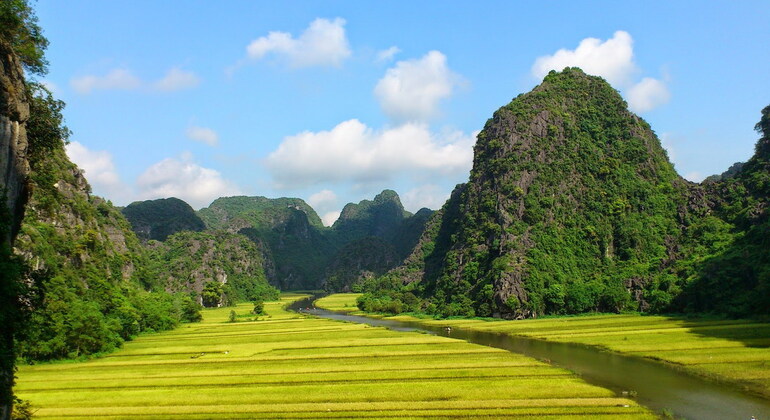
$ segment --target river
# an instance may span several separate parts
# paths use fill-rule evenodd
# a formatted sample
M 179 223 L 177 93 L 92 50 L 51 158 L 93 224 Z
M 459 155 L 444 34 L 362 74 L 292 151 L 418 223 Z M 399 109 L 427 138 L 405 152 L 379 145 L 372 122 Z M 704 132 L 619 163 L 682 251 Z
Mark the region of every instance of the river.
M 301 311 L 325 318 L 384 327 L 400 331 L 421 331 L 463 340 L 473 343 L 502 349 L 529 356 L 578 373 L 586 382 L 614 390 L 620 395 L 627 393 L 643 405 L 659 413 L 666 411 L 679 418 L 698 420 L 708 420 L 751 419 L 753 415 L 758 420 L 770 420 L 770 400 L 743 393 L 732 387 L 712 382 L 669 367 L 663 364 L 641 358 L 603 351 L 592 347 L 566 343 L 559 343 L 495 333 L 468 330 L 455 328 L 450 330 L 440 327 L 426 326 L 411 322 L 377 319 L 337 313 L 315 308 Z M 312 298 L 294 303 L 290 308 L 296 310 L 300 308 L 312 308 Z

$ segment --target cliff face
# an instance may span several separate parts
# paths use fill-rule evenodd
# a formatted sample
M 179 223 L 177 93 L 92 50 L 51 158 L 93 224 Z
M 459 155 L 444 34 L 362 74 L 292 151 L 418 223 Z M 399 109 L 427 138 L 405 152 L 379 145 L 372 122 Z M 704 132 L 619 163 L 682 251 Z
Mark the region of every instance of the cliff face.
M 0 39 L 0 196 L 4 195 L 4 204 L 10 212 L 10 230 L 6 232 L 4 240 L 9 243 L 18 231 L 23 214 L 23 207 L 27 200 L 27 183 L 26 178 L 29 172 L 29 164 L 26 157 L 28 144 L 25 123 L 29 117 L 29 105 L 25 96 L 25 87 L 22 68 L 16 56 L 4 41 Z
M 18 263 L 11 258 L 11 248 L 21 224 L 24 213 L 24 206 L 28 198 L 27 177 L 29 170 L 29 164 L 26 157 L 28 144 L 25 124 L 29 116 L 29 107 L 25 95 L 25 87 L 22 68 L 20 63 L 5 39 L 0 39 L 0 287 L 0 419 L 10 418 L 13 401 L 12 387 L 14 380 L 14 365 L 16 353 L 14 346 L 14 336 L 18 333 L 17 328 L 22 324 L 21 307 L 19 300 L 20 289 L 18 285 L 20 270 Z

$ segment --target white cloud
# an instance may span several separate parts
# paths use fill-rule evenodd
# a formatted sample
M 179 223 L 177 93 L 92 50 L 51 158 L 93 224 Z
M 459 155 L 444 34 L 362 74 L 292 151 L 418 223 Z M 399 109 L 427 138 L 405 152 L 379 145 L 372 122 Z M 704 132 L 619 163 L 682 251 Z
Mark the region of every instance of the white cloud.
M 194 73 L 175 67 L 168 70 L 163 78 L 149 84 L 136 76 L 129 70 L 120 68 L 111 70 L 103 76 L 89 75 L 71 79 L 70 84 L 76 92 L 83 94 L 88 94 L 98 90 L 137 90 L 141 89 L 159 91 L 173 91 L 192 88 L 198 86 L 200 82 L 199 77 Z
M 394 58 L 395 55 L 402 51 L 397 46 L 392 46 L 387 49 L 382 50 L 377 53 L 376 60 L 378 62 L 382 62 L 389 61 Z
M 670 100 L 670 93 L 665 84 L 661 81 L 653 78 L 645 77 L 638 83 L 632 86 L 626 90 L 626 97 L 630 108 L 633 112 L 640 113 L 646 112 L 666 103 Z
M 210 146 L 216 146 L 219 140 L 218 135 L 215 131 L 209 128 L 193 126 L 186 129 L 186 136 L 191 139 L 200 142 L 207 144 Z
M 340 66 L 343 60 L 349 57 L 351 53 L 344 29 L 345 19 L 337 18 L 332 21 L 317 17 L 299 37 L 295 39 L 290 33 L 274 31 L 251 42 L 247 47 L 247 54 L 250 59 L 259 60 L 271 53 L 288 61 L 289 65 L 293 67 L 326 66 Z
M 313 208 L 317 210 L 326 207 L 330 205 L 336 205 L 337 201 L 337 196 L 332 190 L 324 189 L 310 196 L 307 201 Z
M 142 87 L 142 81 L 126 69 L 114 69 L 103 76 L 88 75 L 77 78 L 71 79 L 71 86 L 79 93 L 84 94 L 88 94 L 96 90 L 133 90 Z
M 537 58 L 532 67 L 532 72 L 535 77 L 542 78 L 551 70 L 561 71 L 566 67 L 579 67 L 588 74 L 600 76 L 604 78 L 616 88 L 623 90 L 631 110 L 638 113 L 644 113 L 668 102 L 670 98 L 670 94 L 665 83 L 657 79 L 646 77 L 637 83 L 633 83 L 640 71 L 634 61 L 633 46 L 633 40 L 630 34 L 624 31 L 616 31 L 612 38 L 605 41 L 595 38 L 589 38 L 583 39 L 575 50 L 561 49 L 552 55 L 548 55 Z
M 685 175 L 684 174 L 684 178 L 692 182 L 700 183 L 705 178 L 701 173 L 697 171 L 692 171 L 694 172 L 690 172 Z
M 177 67 L 175 67 L 168 70 L 168 71 L 164 77 L 153 84 L 153 88 L 160 91 L 173 91 L 187 89 L 197 87 L 200 83 L 200 78 L 193 72 L 183 70 Z
M 661 142 L 661 145 L 666 151 L 670 161 L 673 163 L 675 162 L 677 157 L 674 146 L 675 142 L 675 137 L 671 133 L 665 132 L 661 134 L 660 133 L 659 138 Z
M 581 41 L 575 50 L 560 49 L 552 55 L 548 55 L 537 58 L 532 68 L 533 75 L 541 79 L 551 70 L 561 71 L 566 67 L 579 67 L 588 74 L 596 75 L 606 78 L 612 85 L 623 85 L 629 82 L 638 69 L 633 61 L 633 41 L 630 35 L 624 31 L 616 31 L 611 39 L 603 42 L 596 38 L 587 38 Z
M 406 209 L 412 212 L 415 212 L 424 207 L 434 210 L 440 209 L 449 198 L 451 191 L 447 191 L 443 189 L 440 186 L 432 184 L 426 184 L 417 187 L 407 192 L 403 196 L 402 201 Z
M 176 197 L 188 202 L 192 207 L 199 209 L 209 204 L 215 199 L 221 197 L 241 194 L 240 189 L 232 183 L 224 179 L 218 171 L 200 166 L 193 162 L 191 156 L 187 155 L 180 158 L 167 158 L 151 166 L 137 178 L 137 183 L 139 199 L 150 199 Z
M 332 190 L 324 189 L 310 196 L 307 200 L 308 203 L 317 213 L 322 214 L 321 218 L 325 226 L 331 226 L 340 214 L 337 195 Z
M 104 196 L 119 201 L 130 199 L 131 193 L 125 184 L 121 181 L 114 164 L 112 155 L 106 151 L 92 151 L 85 146 L 78 142 L 74 141 L 65 146 L 66 152 L 71 161 L 84 171 L 86 178 L 91 185 L 97 195 Z
M 393 119 L 399 121 L 422 121 L 432 118 L 437 112 L 440 101 L 449 97 L 461 79 L 448 68 L 445 55 L 438 51 L 431 51 L 419 59 L 396 62 L 396 66 L 387 70 L 385 76 L 377 82 L 374 92 L 384 112 Z
M 51 81 L 43 79 L 44 80 L 40 80 L 40 84 L 41 84 L 52 93 L 55 94 L 59 94 L 60 91 L 58 85 Z
M 279 188 L 294 188 L 328 182 L 350 181 L 364 183 L 390 180 L 399 175 L 416 177 L 457 175 L 466 173 L 471 169 L 475 136 L 457 132 L 449 132 L 438 135 L 431 132 L 425 124 L 408 123 L 395 127 L 382 130 L 374 130 L 354 119 L 340 123 L 330 131 L 306 132 L 285 138 L 278 148 L 267 157 L 266 164 Z
M 322 222 L 323 222 L 324 226 L 332 226 L 337 219 L 339 219 L 339 217 L 341 213 L 340 211 L 333 211 L 325 213 L 321 218 Z

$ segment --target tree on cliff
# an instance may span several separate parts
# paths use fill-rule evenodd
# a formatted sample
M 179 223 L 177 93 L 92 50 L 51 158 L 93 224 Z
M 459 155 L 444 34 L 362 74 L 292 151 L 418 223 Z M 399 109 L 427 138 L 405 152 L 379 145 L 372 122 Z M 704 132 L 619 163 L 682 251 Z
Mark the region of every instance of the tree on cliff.
M 27 0 L 3 0 L 0 4 L 0 39 L 8 43 L 13 51 L 18 57 L 27 71 L 36 74 L 44 75 L 47 71 L 48 62 L 43 54 L 48 45 L 48 40 L 43 36 L 43 32 L 37 23 L 37 19 Z

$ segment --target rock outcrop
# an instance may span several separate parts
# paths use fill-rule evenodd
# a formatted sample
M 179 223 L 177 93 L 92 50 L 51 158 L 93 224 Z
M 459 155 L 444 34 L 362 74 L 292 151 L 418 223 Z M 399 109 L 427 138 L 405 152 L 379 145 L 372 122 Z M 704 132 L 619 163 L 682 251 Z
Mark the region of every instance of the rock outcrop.
M 26 98 L 26 91 L 22 67 L 12 50 L 4 40 L 0 40 L 0 197 L 4 196 L 3 203 L 10 213 L 10 228 L 3 239 L 6 243 L 10 243 L 20 227 L 23 214 L 23 208 L 28 198 L 27 177 L 29 173 L 29 163 L 27 159 L 27 151 L 28 143 L 25 124 L 29 116 L 29 104 Z

